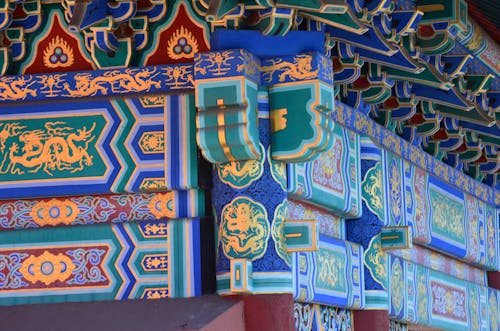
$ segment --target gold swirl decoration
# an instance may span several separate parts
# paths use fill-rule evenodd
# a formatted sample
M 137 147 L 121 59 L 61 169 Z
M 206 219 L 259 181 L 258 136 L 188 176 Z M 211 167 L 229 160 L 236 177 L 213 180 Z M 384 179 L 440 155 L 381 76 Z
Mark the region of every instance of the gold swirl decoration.
M 79 209 L 77 205 L 73 202 L 69 200 L 62 200 L 52 199 L 48 201 L 41 201 L 36 204 L 31 210 L 30 215 L 35 223 L 40 226 L 54 226 L 59 224 L 68 225 L 72 224 L 75 220 L 79 213 Z
M 279 82 L 284 82 L 288 79 L 293 80 L 291 81 L 300 80 L 313 79 L 317 77 L 319 69 L 313 70 L 313 66 L 312 62 L 313 58 L 311 55 L 296 55 L 293 60 L 293 62 L 285 61 L 281 58 L 269 60 L 262 66 L 261 70 L 263 74 L 262 77 L 263 81 L 270 83 L 273 79 L 274 74 L 276 73 Z
M 216 164 L 219 179 L 224 183 L 234 188 L 241 189 L 250 185 L 262 176 L 264 169 L 265 154 L 263 145 L 260 143 L 260 156 L 258 160 L 231 161 L 223 163 Z
M 282 260 L 283 259 L 290 267 L 292 264 L 292 255 L 286 252 L 286 248 L 285 225 L 286 218 L 288 214 L 288 202 L 289 201 L 285 200 L 277 206 L 275 210 L 274 217 L 272 225 L 272 232 L 271 232 L 275 247 L 276 251 Z
M 46 285 L 49 285 L 57 281 L 63 282 L 70 277 L 75 267 L 70 258 L 62 254 L 55 255 L 47 251 L 45 251 L 42 255 L 38 256 L 30 255 L 27 259 L 23 261 L 22 265 L 19 270 L 25 279 L 34 284 L 39 281 Z
M 148 205 L 150 211 L 157 219 L 166 218 L 175 218 L 176 214 L 175 196 L 174 192 L 168 192 L 166 193 L 158 193 L 153 197 Z
M 399 224 L 401 213 L 402 194 L 401 189 L 401 182 L 402 182 L 400 170 L 395 161 L 392 161 L 390 168 L 390 175 L 391 173 L 390 182 L 390 187 L 391 211 L 394 221 Z
M 395 314 L 399 314 L 403 306 L 404 296 L 404 290 L 403 269 L 400 260 L 396 258 L 393 263 L 392 266 L 391 282 L 390 286 L 391 292 L 391 301 L 394 308 Z
M 330 251 L 326 249 L 321 248 L 317 257 L 317 266 L 318 270 L 316 282 L 318 287 L 325 289 L 334 290 L 340 285 L 341 278 L 338 276 L 342 274 L 341 270 L 344 270 L 345 264 L 337 255 Z

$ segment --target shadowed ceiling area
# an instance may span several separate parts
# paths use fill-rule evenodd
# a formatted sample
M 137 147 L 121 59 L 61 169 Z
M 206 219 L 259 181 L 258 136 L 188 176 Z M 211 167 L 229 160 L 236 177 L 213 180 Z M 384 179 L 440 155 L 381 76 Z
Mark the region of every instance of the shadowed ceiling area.
M 466 0 L 468 7 L 469 14 L 476 22 L 482 26 L 485 31 L 498 43 L 500 43 L 500 1 L 496 0 Z

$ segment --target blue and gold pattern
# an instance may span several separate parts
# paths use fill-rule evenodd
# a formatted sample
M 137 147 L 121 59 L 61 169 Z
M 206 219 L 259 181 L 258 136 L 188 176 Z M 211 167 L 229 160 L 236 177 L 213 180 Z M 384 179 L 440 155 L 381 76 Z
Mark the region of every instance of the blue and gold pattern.
M 354 330 L 354 324 L 352 318 L 352 311 L 340 308 L 315 304 L 299 302 L 294 302 L 294 313 L 295 329 L 298 331 L 349 331 Z
M 364 290 L 365 286 L 363 272 L 363 251 L 362 247 L 356 244 L 319 234 L 319 249 L 315 252 L 298 252 L 293 254 L 293 268 L 294 276 L 297 280 L 294 291 L 294 295 L 297 300 L 314 303 L 329 305 L 351 309 L 362 309 L 365 304 L 365 295 Z
M 417 264 L 389 255 L 390 269 L 391 278 L 395 278 L 391 282 L 390 298 L 392 303 L 389 313 L 390 318 L 406 324 L 412 324 L 425 325 L 432 328 L 448 330 L 498 330 L 498 313 L 499 305 L 497 299 L 500 292 L 482 285 L 456 278 L 444 273 L 432 270 Z

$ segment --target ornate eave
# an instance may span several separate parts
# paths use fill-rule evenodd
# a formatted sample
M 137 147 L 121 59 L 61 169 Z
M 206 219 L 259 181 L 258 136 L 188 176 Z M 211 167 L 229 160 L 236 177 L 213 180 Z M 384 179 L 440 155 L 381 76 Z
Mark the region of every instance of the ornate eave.
M 498 189 L 497 174 L 492 174 L 494 156 L 500 147 L 496 135 L 499 129 L 499 48 L 468 15 L 466 1 L 452 0 L 437 2 L 432 0 L 408 1 L 372 1 L 363 5 L 355 1 L 309 1 L 299 4 L 295 1 L 206 1 L 196 0 L 192 5 L 201 22 L 205 20 L 213 31 L 222 28 L 260 30 L 263 35 L 286 36 L 294 30 L 318 31 L 325 34 L 326 54 L 331 55 L 338 99 L 367 113 L 374 119 L 413 143 L 420 142 L 422 148 L 453 166 L 459 166 L 453 155 L 462 155 L 458 159 L 462 169 L 479 169 L 468 173 L 478 179 L 488 178 L 487 183 Z M 2 34 L 0 45 L 0 71 L 5 76 L 20 74 L 19 68 L 25 63 L 26 48 L 34 45 L 30 37 L 44 27 L 44 6 L 60 7 L 68 30 L 85 46 L 82 55 L 88 57 L 95 68 L 108 69 L 147 64 L 138 61 L 151 43 L 148 36 L 148 24 L 153 27 L 166 12 L 166 4 L 156 1 L 119 1 L 113 4 L 106 1 L 6 1 L 0 12 L 0 30 Z M 447 119 L 459 121 L 461 130 L 450 129 L 444 124 Z M 439 132 L 441 136 L 460 138 L 463 144 L 449 143 L 435 135 Z M 464 157 L 464 148 L 475 152 L 486 157 Z M 486 158 L 488 166 L 480 166 Z M 13 79 L 5 77 L 5 83 Z M 7 96 L 8 89 L 1 92 Z

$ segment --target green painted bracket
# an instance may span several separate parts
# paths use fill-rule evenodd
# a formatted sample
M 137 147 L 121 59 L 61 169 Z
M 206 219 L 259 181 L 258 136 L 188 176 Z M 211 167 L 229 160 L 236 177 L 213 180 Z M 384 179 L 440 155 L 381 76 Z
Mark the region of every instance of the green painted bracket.
M 93 59 L 100 69 L 125 68 L 129 67 L 130 62 L 133 52 L 132 46 L 132 42 L 130 38 L 123 39 L 118 40 L 118 45 L 112 56 L 111 56 L 94 45 L 96 44 L 92 44 L 91 55 Z
M 412 239 L 411 230 L 409 226 L 390 226 L 388 227 L 383 227 L 382 226 L 380 236 L 382 250 L 404 249 L 408 249 L 412 247 Z
M 422 11 L 424 14 L 419 24 L 429 24 L 447 22 L 454 28 L 461 32 L 467 31 L 467 20 L 468 16 L 467 9 L 467 5 L 465 0 L 417 0 L 417 10 Z
M 238 4 L 239 0 L 210 0 L 208 6 L 206 17 L 206 21 L 212 22 L 218 20 L 222 18 L 227 14 L 234 10 Z
M 294 11 L 290 11 L 288 14 L 278 12 L 276 8 L 273 8 L 262 15 L 261 14 L 256 22 L 249 23 L 250 26 L 257 29 L 261 31 L 263 35 L 283 36 L 288 33 L 295 23 L 295 19 L 296 15 Z
M 337 28 L 341 29 L 360 35 L 366 32 L 368 29 L 355 15 L 349 7 L 345 13 L 330 14 L 332 13 L 321 13 L 306 11 L 300 11 L 300 16 L 318 21 Z
M 286 251 L 289 253 L 293 252 L 306 251 L 316 251 L 319 246 L 319 232 L 316 220 L 285 220 L 284 234 L 286 243 Z
M 253 273 L 252 265 L 252 261 L 248 259 L 230 259 L 230 284 L 231 292 L 236 293 L 253 293 L 253 284 L 252 271 Z
M 334 107 L 334 96 L 332 68 L 330 59 L 318 53 L 306 53 L 293 56 L 279 57 L 262 61 L 261 73 L 262 77 L 262 84 L 268 86 L 271 124 L 271 150 L 273 159 L 288 163 L 305 162 L 315 159 L 321 152 L 329 148 L 333 142 L 332 135 L 334 124 L 330 115 Z
M 257 111 L 258 103 L 257 98 L 258 84 L 260 79 L 259 72 L 260 60 L 244 50 L 230 50 L 202 53 L 196 55 L 195 66 L 196 105 L 198 109 L 196 121 L 197 129 L 197 141 L 203 155 L 209 162 L 218 163 L 255 159 L 260 157 L 259 141 L 257 123 Z

